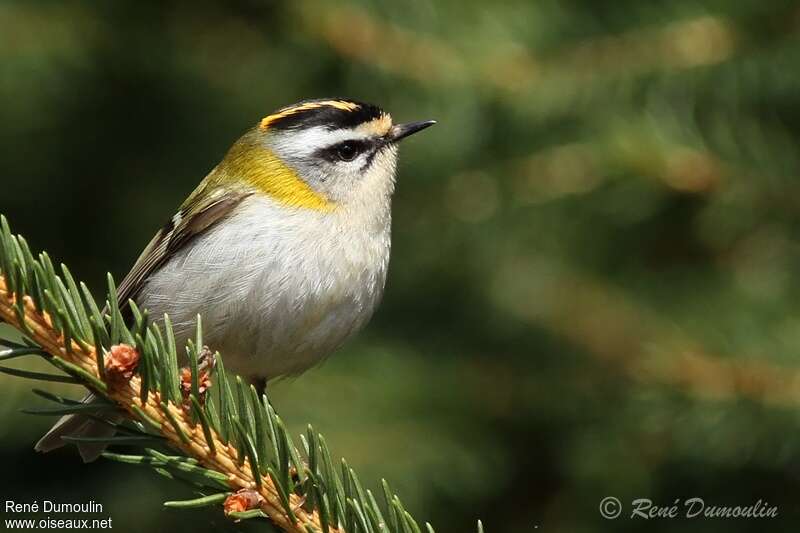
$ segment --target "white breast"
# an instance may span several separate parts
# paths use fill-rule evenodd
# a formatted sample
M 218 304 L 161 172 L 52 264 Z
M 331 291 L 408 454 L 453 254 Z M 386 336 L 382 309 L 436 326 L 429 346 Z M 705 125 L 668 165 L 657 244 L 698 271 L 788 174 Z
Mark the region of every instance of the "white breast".
M 197 238 L 150 278 L 137 300 L 154 318 L 169 313 L 180 343 L 193 336 L 195 315 L 202 314 L 206 344 L 222 353 L 227 366 L 235 372 L 249 376 L 270 378 L 302 372 L 329 354 L 367 322 L 382 296 L 388 266 L 390 246 L 390 219 L 388 211 L 368 220 L 354 219 L 345 212 L 326 213 L 280 206 L 260 195 L 246 199 L 232 215 Z

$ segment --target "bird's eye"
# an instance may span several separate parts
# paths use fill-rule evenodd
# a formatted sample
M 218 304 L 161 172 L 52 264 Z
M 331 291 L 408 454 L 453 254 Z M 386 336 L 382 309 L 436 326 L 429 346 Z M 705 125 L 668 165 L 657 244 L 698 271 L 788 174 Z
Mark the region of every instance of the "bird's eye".
M 354 160 L 359 153 L 359 147 L 355 143 L 349 142 L 343 142 L 336 147 L 336 154 L 339 159 L 343 161 L 350 161 Z

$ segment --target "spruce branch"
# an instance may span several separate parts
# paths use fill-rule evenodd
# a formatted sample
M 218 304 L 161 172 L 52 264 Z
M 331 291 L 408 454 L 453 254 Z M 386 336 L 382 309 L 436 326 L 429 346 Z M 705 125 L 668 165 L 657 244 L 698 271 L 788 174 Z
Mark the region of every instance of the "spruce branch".
M 36 415 L 82 414 L 108 424 L 102 413 L 120 411 L 133 425 L 132 429 L 117 424 L 118 435 L 106 438 L 73 437 L 70 442 L 167 446 L 178 453 L 171 456 L 148 446 L 140 456 L 105 452 L 106 459 L 152 467 L 157 473 L 192 484 L 201 496 L 192 500 L 165 502 L 166 507 L 191 508 L 224 503 L 226 515 L 236 520 L 265 517 L 284 531 L 333 533 L 393 531 L 415 533 L 421 529 L 384 480 L 385 511 L 381 509 L 371 492 L 363 489 L 354 471 L 343 461 L 340 468 L 335 467 L 324 438 L 311 428 L 301 437 L 304 455 L 300 454 L 265 394 L 260 396 L 238 376 L 227 376 L 222 356 L 208 352 L 203 343 L 202 322 L 198 316 L 196 338 L 187 345 L 188 368 L 180 368 L 172 326 L 165 315 L 163 327 L 147 321 L 147 313 L 130 301 L 134 322 L 126 326 L 117 304 L 115 282 L 108 276 L 107 312 L 101 312 L 84 283 L 77 284 L 65 265 L 58 274 L 46 252 L 34 258 L 22 236 L 12 236 L 5 218 L 0 215 L 0 319 L 19 329 L 27 338 L 23 345 L 0 339 L 9 349 L 0 350 L 0 362 L 28 355 L 41 356 L 65 374 L 53 375 L 0 366 L 0 372 L 38 380 L 79 383 L 106 401 L 98 404 L 85 404 L 43 391 L 34 392 L 56 404 L 52 409 L 27 410 Z

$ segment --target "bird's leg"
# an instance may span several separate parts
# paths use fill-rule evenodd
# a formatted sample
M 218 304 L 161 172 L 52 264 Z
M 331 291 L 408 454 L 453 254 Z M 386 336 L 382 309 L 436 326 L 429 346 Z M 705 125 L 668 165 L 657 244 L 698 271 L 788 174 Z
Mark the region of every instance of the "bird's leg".
M 268 381 L 266 377 L 258 376 L 251 376 L 249 381 L 255 388 L 259 396 L 261 396 L 265 394 L 267 390 L 267 381 Z
M 268 395 L 266 395 L 268 378 L 261 376 L 251 376 L 249 380 L 252 386 L 254 386 L 259 397 L 267 396 L 267 401 L 270 407 L 272 407 L 274 412 L 274 407 Z

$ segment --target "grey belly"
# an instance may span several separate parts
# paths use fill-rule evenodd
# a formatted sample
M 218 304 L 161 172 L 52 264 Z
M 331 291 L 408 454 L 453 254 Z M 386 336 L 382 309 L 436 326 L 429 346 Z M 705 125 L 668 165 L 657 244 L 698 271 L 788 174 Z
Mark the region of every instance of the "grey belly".
M 148 279 L 136 301 L 156 318 L 168 312 L 181 345 L 194 335 L 196 316 L 202 314 L 205 344 L 222 354 L 228 368 L 239 374 L 270 378 L 302 372 L 328 355 L 367 322 L 382 295 L 389 252 L 387 235 L 352 231 L 348 233 L 305 212 L 293 216 L 277 210 L 271 203 L 258 200 L 242 208 L 223 224 L 215 225 L 182 249 Z
M 205 344 L 222 355 L 228 368 L 247 377 L 272 378 L 300 373 L 321 361 L 367 322 L 377 302 L 376 295 L 366 293 L 363 288 L 336 280 L 308 280 L 296 272 L 292 275 L 280 275 L 275 270 L 261 275 L 232 277 L 227 273 L 210 271 L 198 276 L 190 263 L 177 261 L 154 274 L 145 286 L 136 303 L 150 311 L 150 316 L 156 319 L 169 314 L 180 347 L 195 336 L 196 315 L 202 315 Z

